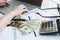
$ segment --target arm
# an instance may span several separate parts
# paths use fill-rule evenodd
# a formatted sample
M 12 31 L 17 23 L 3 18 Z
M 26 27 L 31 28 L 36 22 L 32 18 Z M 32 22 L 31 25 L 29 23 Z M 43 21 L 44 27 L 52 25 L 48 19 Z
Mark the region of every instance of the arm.
M 0 19 L 0 32 L 3 30 L 13 17 L 17 16 L 17 14 L 18 16 L 20 12 L 21 13 L 25 11 L 28 11 L 26 7 L 24 5 L 20 5 L 20 6 L 14 8 L 13 10 L 2 17 Z

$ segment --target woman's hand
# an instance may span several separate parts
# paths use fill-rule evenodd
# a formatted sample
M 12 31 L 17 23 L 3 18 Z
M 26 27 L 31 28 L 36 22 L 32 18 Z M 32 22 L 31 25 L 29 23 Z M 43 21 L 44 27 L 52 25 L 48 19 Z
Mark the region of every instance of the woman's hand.
M 0 0 L 0 6 L 5 6 L 9 3 L 8 2 L 7 0 Z M 6 3 L 7 3 L 7 4 L 6 5 Z
M 24 5 L 22 4 L 18 6 L 12 9 L 14 10 L 10 11 L 16 16 L 20 14 L 21 13 L 26 12 L 24 11 L 28 11 L 27 7 Z
M 23 5 L 20 5 L 14 8 L 13 9 L 13 10 L 9 12 L 5 15 L 0 18 L 0 32 L 6 27 L 8 23 L 11 23 L 9 22 L 13 19 L 12 18 L 18 15 L 23 12 L 28 11 L 27 7 Z

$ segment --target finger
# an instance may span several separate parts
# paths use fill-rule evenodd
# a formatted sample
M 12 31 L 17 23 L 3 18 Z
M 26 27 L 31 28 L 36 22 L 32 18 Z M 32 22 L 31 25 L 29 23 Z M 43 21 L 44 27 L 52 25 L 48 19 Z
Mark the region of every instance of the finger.
M 8 1 L 6 0 L 0 0 L 1 1 Z
M 0 2 L 0 5 L 6 5 L 6 3 L 4 2 Z
M 9 2 L 6 0 L 0 0 L 0 2 Z
M 0 4 L 4 4 L 9 5 L 9 2 L 3 1 L 5 2 L 0 2 Z
M 5 6 L 7 4 L 0 4 L 0 6 Z
M 17 7 L 19 8 L 23 11 L 28 11 L 27 7 L 24 5 L 22 4 Z
M 4 0 L 5 4 L 9 5 L 9 1 L 8 0 Z

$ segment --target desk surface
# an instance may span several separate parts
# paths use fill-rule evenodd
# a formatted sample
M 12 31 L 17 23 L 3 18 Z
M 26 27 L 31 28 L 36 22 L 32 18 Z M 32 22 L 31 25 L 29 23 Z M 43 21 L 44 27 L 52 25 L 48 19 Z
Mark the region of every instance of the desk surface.
M 16 28 L 13 28 L 13 27 L 7 27 L 2 31 L 2 33 L 0 33 L 0 40 L 60 40 L 60 35 L 58 33 L 53 35 L 39 35 L 39 28 L 36 30 L 35 31 L 37 35 L 37 37 L 34 36 L 34 33 L 32 32 L 31 34 L 28 34 L 28 35 L 21 35 L 20 31 L 18 31 Z M 32 20 L 34 18 L 40 19 L 40 18 L 43 20 L 45 20 L 39 16 L 34 14 L 34 17 L 33 14 L 27 15 L 32 17 Z M 56 10 L 54 10 L 55 11 L 55 13 L 57 12 L 58 13 L 57 9 Z M 27 16 L 24 17 L 23 18 L 27 18 Z M 36 10 L 37 12 L 38 10 Z M 52 15 L 52 14 L 49 14 Z M 52 10 L 53 11 L 53 10 Z M 57 14 L 56 15 L 57 15 Z M 45 18 L 46 19 L 46 18 Z
M 38 32 L 39 29 L 36 30 L 37 37 L 34 36 L 33 31 L 31 34 L 27 35 L 23 36 L 25 35 L 21 35 L 19 31 L 15 28 L 10 27 L 6 27 L 3 31 L 4 32 L 0 33 L 0 40 L 60 40 L 60 38 L 59 34 L 52 35 L 48 35 L 44 36 L 45 35 L 41 36 L 43 35 L 39 35 L 39 30 Z M 22 2 L 15 1 L 17 2 L 13 1 L 12 1 L 10 6 L 9 7 L 1 8 L 0 9 L 1 12 L 6 13 L 11 10 L 14 6 L 21 4 Z M 28 8 L 30 10 L 31 10 L 37 7 L 35 6 L 30 4 L 22 3 L 25 4 Z M 29 6 L 30 6 L 31 7 L 29 7 Z M 6 11 L 5 12 L 5 10 L 6 10 Z M 33 17 L 34 19 L 34 16 Z M 37 17 L 36 16 L 36 18 L 37 18 Z
M 55 3 L 60 4 L 60 0 L 50 0 Z

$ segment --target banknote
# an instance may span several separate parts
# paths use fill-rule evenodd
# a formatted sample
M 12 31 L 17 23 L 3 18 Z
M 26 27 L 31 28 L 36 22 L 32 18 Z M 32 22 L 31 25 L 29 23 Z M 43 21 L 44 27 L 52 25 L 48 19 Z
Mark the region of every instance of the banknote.
M 37 30 L 39 26 L 40 28 L 40 20 L 29 20 L 27 21 L 22 21 L 22 24 L 18 27 L 18 31 L 19 30 L 21 34 L 25 35 L 30 33 L 36 30 L 36 28 Z

